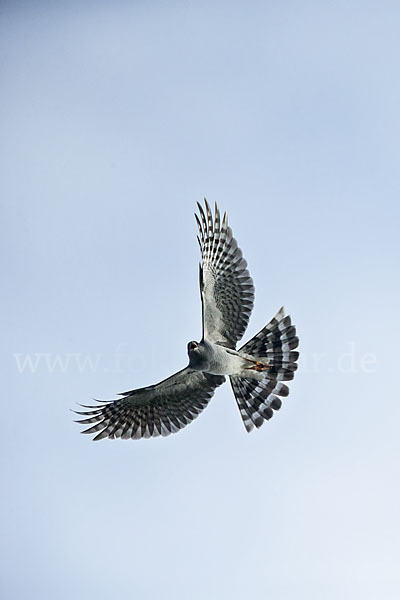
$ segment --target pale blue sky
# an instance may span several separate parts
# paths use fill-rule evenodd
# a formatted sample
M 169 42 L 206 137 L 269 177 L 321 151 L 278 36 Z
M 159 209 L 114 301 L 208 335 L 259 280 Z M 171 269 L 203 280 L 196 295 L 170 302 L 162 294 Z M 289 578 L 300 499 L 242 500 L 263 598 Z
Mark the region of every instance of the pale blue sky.
M 399 285 L 398 273 L 400 93 L 400 10 L 397 2 L 175 2 L 35 2 L 0 2 L 1 110 L 0 162 L 2 307 L 1 365 L 2 387 L 1 593 L 6 599 L 163 598 L 169 600 L 239 598 L 286 600 L 400 598 L 399 548 L 399 398 L 397 380 Z M 186 342 L 200 337 L 200 302 L 197 284 L 199 256 L 193 210 L 204 195 L 227 213 L 256 285 L 256 305 L 245 340 L 255 334 L 283 303 L 294 319 L 301 339 L 301 366 L 280 413 L 260 430 L 247 435 L 228 384 L 218 390 L 208 409 L 191 425 L 173 437 L 136 442 L 106 441 L 96 444 L 80 434 L 69 408 L 163 379 L 186 364 Z

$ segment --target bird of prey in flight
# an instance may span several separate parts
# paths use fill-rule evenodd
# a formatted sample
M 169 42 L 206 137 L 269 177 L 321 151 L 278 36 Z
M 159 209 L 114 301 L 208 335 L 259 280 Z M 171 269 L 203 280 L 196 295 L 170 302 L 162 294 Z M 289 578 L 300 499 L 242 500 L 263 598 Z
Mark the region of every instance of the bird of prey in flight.
M 240 348 L 236 350 L 236 345 L 246 330 L 254 302 L 254 287 L 245 261 L 229 226 L 226 212 L 221 221 L 219 209 L 215 203 L 214 215 L 205 199 L 205 210 L 198 202 L 199 216 L 195 215 L 199 231 L 198 238 L 202 259 L 199 267 L 203 333 L 201 341 L 190 341 L 187 346 L 189 362 L 185 368 L 157 384 L 119 394 L 121 398 L 111 401 L 100 401 L 96 406 L 84 406 L 88 411 L 75 411 L 85 417 L 77 422 L 91 425 L 81 433 L 95 434 L 94 440 L 109 438 L 135 439 L 169 435 L 183 428 L 199 415 L 208 404 L 216 388 L 229 378 L 245 428 L 249 433 L 254 427 L 258 428 L 282 406 L 281 397 L 288 396 L 289 388 L 283 381 L 293 380 L 299 354 L 295 349 L 298 345 L 298 336 L 289 316 L 285 316 L 283 306 L 261 331 Z

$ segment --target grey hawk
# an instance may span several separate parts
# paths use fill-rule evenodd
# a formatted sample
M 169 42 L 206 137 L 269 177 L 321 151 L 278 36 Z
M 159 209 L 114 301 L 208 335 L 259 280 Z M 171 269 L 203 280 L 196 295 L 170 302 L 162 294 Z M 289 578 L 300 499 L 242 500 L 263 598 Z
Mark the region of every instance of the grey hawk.
M 198 239 L 202 257 L 200 268 L 200 282 L 203 334 L 200 342 L 190 341 L 187 346 L 189 362 L 185 368 L 157 384 L 119 394 L 120 398 L 110 401 L 99 401 L 97 406 L 82 406 L 89 411 L 74 411 L 85 417 L 76 422 L 90 426 L 81 433 L 95 434 L 94 440 L 109 438 L 135 439 L 169 435 L 183 428 L 199 415 L 208 404 L 216 388 L 225 382 L 225 376 L 229 376 L 232 388 L 247 432 L 259 427 L 281 407 L 281 398 L 289 394 L 288 386 L 281 382 L 293 379 L 299 354 L 295 349 L 298 345 L 298 336 L 289 316 L 285 316 L 283 306 L 267 325 L 249 341 L 237 350 L 236 345 L 246 330 L 254 302 L 254 287 L 245 261 L 229 226 L 226 213 L 221 220 L 217 203 L 213 215 L 205 199 L 205 210 L 198 202 L 199 216 L 195 215 L 199 231 Z

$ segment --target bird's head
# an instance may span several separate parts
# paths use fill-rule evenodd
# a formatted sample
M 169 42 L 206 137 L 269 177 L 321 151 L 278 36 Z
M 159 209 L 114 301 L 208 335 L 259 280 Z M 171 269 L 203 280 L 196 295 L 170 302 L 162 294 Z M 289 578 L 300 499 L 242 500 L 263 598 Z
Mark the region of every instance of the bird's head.
M 190 341 L 187 346 L 189 357 L 191 353 L 191 352 L 195 352 L 198 351 L 199 347 L 199 346 L 198 342 L 194 341 Z
M 198 365 L 201 361 L 202 349 L 197 341 L 190 341 L 187 346 L 190 366 L 194 367 Z

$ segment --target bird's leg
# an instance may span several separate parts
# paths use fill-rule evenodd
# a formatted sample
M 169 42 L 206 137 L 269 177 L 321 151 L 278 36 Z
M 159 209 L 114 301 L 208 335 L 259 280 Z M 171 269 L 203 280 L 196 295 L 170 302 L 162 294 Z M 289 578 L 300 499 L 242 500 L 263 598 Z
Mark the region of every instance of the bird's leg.
M 248 367 L 245 367 L 245 370 L 253 370 L 259 372 L 268 370 L 270 368 L 269 365 L 268 365 L 257 360 L 253 361 L 250 359 L 245 358 L 250 362 L 252 362 L 252 365 Z

